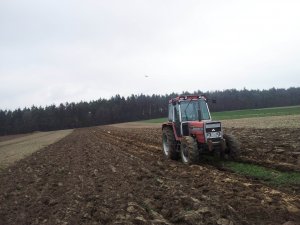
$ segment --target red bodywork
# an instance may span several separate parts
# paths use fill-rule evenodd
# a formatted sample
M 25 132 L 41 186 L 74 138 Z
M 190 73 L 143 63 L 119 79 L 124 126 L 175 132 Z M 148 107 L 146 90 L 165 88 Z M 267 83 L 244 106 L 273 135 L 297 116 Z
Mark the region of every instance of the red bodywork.
M 190 121 L 192 122 L 188 122 L 188 124 L 189 130 L 191 135 L 194 135 L 199 143 L 205 143 L 206 141 L 205 142 L 204 126 L 204 122 L 202 121 Z
M 195 136 L 198 142 L 201 143 L 205 143 L 204 126 L 204 122 L 202 121 L 191 121 L 186 123 L 188 123 L 188 126 L 190 135 Z M 174 131 L 176 130 L 175 125 L 173 122 L 166 122 L 162 124 L 162 129 L 167 126 L 171 126 L 173 130 Z M 178 133 L 174 132 L 175 137 L 175 138 L 177 141 L 181 141 L 182 137 L 177 135 L 177 134 Z

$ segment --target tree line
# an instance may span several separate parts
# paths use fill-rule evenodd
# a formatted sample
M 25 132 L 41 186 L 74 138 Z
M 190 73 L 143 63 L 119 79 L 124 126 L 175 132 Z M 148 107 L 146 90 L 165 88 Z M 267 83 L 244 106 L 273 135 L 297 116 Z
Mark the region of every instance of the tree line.
M 30 108 L 11 110 L 0 110 L 0 135 L 23 133 L 38 131 L 46 131 L 94 126 L 116 123 L 150 119 L 163 117 L 167 117 L 168 109 L 168 100 L 179 95 L 175 93 L 163 95 L 132 95 L 126 98 L 119 95 L 106 99 L 101 98 L 95 101 L 74 103 L 62 103 L 58 106 L 54 105 L 43 107 L 39 107 L 33 106 Z M 249 90 L 245 89 L 241 90 L 232 89 L 220 91 L 214 91 L 206 92 L 196 91 L 192 93 L 185 92 L 180 94 L 201 94 L 217 101 L 216 104 L 209 103 L 210 111 L 219 111 L 274 107 L 296 105 L 300 105 L 300 88 L 292 87 L 287 89 L 279 89 L 273 88 L 266 90 Z

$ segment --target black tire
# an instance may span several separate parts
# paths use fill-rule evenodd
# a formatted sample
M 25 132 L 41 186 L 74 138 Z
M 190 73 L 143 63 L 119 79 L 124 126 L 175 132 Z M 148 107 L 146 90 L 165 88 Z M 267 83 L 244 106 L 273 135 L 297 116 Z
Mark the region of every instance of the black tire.
M 193 137 L 189 136 L 184 136 L 181 141 L 181 158 L 183 163 L 191 165 L 189 164 L 192 164 L 197 163 L 199 160 L 199 152 L 197 142 Z
M 233 135 L 229 134 L 224 134 L 223 137 L 225 139 L 226 145 L 225 154 L 229 156 L 227 157 L 232 160 L 238 160 L 240 157 L 240 145 L 236 138 Z
M 176 142 L 174 134 L 173 129 L 169 127 L 164 127 L 162 133 L 163 131 L 162 136 L 163 148 L 163 152 L 166 158 L 174 160 L 178 160 L 179 158 L 179 154 L 176 149 Z

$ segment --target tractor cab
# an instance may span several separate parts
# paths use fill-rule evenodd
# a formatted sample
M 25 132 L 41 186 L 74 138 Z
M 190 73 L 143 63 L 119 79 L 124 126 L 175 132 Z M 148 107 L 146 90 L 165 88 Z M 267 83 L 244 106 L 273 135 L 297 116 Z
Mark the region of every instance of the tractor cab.
M 196 121 L 209 120 L 211 119 L 209 110 L 207 105 L 206 98 L 205 98 L 201 96 L 200 97 L 196 96 L 181 96 L 170 100 L 169 105 L 169 121 L 171 121 L 178 120 L 182 122 L 191 121 Z
M 197 134 L 196 130 L 197 131 L 203 130 L 205 123 L 211 121 L 211 117 L 207 103 L 207 99 L 203 96 L 181 96 L 174 98 L 169 101 L 169 112 L 168 121 L 174 125 L 175 131 L 176 139 L 180 139 L 183 136 L 188 136 L 192 134 Z M 204 140 L 201 141 L 204 142 Z

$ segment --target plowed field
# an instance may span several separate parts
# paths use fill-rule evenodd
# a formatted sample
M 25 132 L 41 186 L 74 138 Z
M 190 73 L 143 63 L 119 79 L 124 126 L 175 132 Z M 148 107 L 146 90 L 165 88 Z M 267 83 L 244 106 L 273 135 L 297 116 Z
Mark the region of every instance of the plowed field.
M 179 162 L 164 159 L 161 148 L 161 130 L 157 128 L 119 128 L 110 126 L 76 129 L 71 135 L 43 149 L 5 169 L 0 172 L 0 224 L 184 224 L 219 224 L 223 225 L 240 224 L 283 224 L 289 221 L 295 222 L 290 224 L 300 224 L 300 193 L 299 188 L 284 189 L 271 187 L 261 182 L 226 171 L 222 171 L 214 166 L 206 164 L 187 166 Z M 242 143 L 242 156 L 243 160 L 256 161 L 267 166 L 278 166 L 294 170 L 299 170 L 299 139 L 300 129 L 271 129 L 235 128 L 231 131 L 236 134 Z

